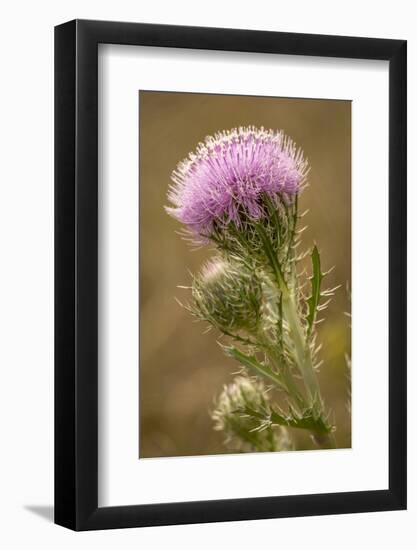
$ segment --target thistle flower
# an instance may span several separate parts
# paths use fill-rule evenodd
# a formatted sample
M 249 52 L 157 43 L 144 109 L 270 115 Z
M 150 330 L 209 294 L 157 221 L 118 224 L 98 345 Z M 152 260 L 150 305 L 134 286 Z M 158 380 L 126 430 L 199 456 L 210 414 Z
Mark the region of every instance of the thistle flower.
M 267 416 L 269 409 L 269 401 L 267 389 L 261 380 L 249 378 L 245 376 L 237 376 L 232 383 L 224 386 L 223 390 L 217 400 L 215 409 L 211 414 L 215 424 L 214 429 L 218 431 L 223 431 L 226 438 L 227 445 L 234 450 L 243 451 L 267 451 L 290 450 L 292 446 L 285 429 L 277 426 L 273 427 L 269 424 L 263 425 L 256 417 L 251 415 L 250 412 L 257 413 L 261 416 Z
M 294 142 L 281 131 L 267 130 L 250 126 L 217 133 L 213 136 L 206 137 L 205 142 L 199 144 L 195 152 L 179 163 L 172 175 L 173 184 L 170 189 L 168 197 L 173 206 L 166 208 L 168 213 L 183 223 L 194 236 L 203 240 L 208 238 L 215 227 L 224 226 L 233 221 L 239 228 L 243 216 L 253 220 L 258 220 L 268 216 L 262 199 L 266 194 L 275 205 L 284 197 L 290 198 L 298 193 L 305 180 L 308 169 L 308 165 L 301 150 L 296 148 Z
M 262 287 L 261 282 L 255 272 L 236 262 L 228 261 L 219 257 L 215 257 L 204 266 L 200 275 L 194 278 L 192 288 L 193 304 L 191 308 L 196 316 L 213 324 L 219 328 L 228 331 L 246 330 L 250 332 L 255 331 L 259 324 L 262 299 Z

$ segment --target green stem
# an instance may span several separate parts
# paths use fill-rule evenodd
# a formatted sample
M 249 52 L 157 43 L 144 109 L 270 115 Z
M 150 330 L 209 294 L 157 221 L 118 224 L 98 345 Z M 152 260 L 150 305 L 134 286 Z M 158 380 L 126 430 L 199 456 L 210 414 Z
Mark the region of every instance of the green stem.
M 306 405 L 303 397 L 299 391 L 295 382 L 288 368 L 284 362 L 280 360 L 279 354 L 273 348 L 270 344 L 264 344 L 265 353 L 269 361 L 280 374 L 284 383 L 287 396 L 295 399 L 295 403 L 301 413 L 306 407 Z
M 283 318 L 287 325 L 290 339 L 287 345 L 292 347 L 294 361 L 301 375 L 304 384 L 306 398 L 300 392 L 285 361 L 281 361 L 282 347 L 282 326 L 277 328 L 277 342 L 267 342 L 258 334 L 258 339 L 262 342 L 268 362 L 274 368 L 270 368 L 265 364 L 258 363 L 256 357 L 245 354 L 235 348 L 225 348 L 227 354 L 238 360 L 241 364 L 273 382 L 284 391 L 301 413 L 311 410 L 311 417 L 302 416 L 298 419 L 286 418 L 277 413 L 273 413 L 271 420 L 281 425 L 309 430 L 318 448 L 336 448 L 337 446 L 332 429 L 323 416 L 323 404 L 320 389 L 313 364 L 308 334 L 304 328 L 298 307 L 297 298 L 292 287 L 288 286 L 278 255 L 264 227 L 258 222 L 256 229 L 262 243 L 264 253 L 273 275 L 272 282 L 277 290 L 276 295 L 279 300 L 279 324 Z M 295 220 L 291 240 L 295 237 Z
M 287 320 L 294 345 L 297 363 L 297 365 L 302 376 L 307 392 L 309 401 L 312 406 L 321 402 L 320 390 L 312 363 L 310 349 L 306 341 L 293 295 L 290 291 L 284 279 L 281 267 L 276 253 L 269 238 L 261 224 L 257 224 L 258 233 L 262 241 L 265 253 L 275 278 L 277 286 L 281 293 L 282 299 L 282 312 L 285 319 Z
M 282 294 L 282 303 L 283 315 L 289 326 L 294 346 L 297 365 L 304 381 L 310 403 L 312 406 L 317 400 L 321 401 L 320 391 L 316 375 L 313 366 L 311 356 L 310 349 L 306 342 L 304 333 L 300 321 L 297 309 L 292 296 L 286 288 Z

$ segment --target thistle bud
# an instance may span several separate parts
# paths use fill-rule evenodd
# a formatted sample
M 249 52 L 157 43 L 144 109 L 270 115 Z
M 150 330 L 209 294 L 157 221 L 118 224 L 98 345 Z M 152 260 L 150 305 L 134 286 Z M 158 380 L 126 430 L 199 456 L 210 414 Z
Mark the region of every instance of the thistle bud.
M 256 331 L 260 318 L 260 311 L 262 300 L 262 287 L 261 282 L 255 272 L 249 270 L 241 264 L 224 260 L 220 258 L 216 258 L 206 264 L 201 273 L 193 280 L 192 292 L 194 304 L 193 311 L 199 318 L 207 321 L 216 326 L 221 330 L 232 331 L 245 330 L 249 332 Z
M 278 451 L 291 450 L 292 445 L 285 428 L 274 426 L 264 420 L 268 418 L 270 411 L 268 393 L 266 388 L 262 381 L 249 378 L 245 376 L 237 376 L 233 383 L 225 386 L 216 403 L 212 416 L 215 430 L 224 432 L 226 443 L 231 449 L 243 452 L 260 451 Z

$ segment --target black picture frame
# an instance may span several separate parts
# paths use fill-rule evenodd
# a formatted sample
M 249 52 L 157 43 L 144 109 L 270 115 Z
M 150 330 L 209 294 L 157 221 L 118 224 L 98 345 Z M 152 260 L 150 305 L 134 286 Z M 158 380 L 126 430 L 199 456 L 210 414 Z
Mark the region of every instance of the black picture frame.
M 406 509 L 406 41 L 212 28 L 204 28 L 96 21 L 74 20 L 55 27 L 55 523 L 76 530 L 85 530 L 332 514 Z M 389 61 L 389 476 L 389 489 L 328 494 L 317 494 L 111 507 L 98 507 L 98 500 L 98 204 L 98 44 L 135 45 L 312 56 L 382 60 Z

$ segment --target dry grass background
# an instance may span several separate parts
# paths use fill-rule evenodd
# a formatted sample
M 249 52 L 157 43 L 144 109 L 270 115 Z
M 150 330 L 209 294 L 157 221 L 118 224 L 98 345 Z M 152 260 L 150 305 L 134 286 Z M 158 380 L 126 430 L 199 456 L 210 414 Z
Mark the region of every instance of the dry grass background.
M 321 253 L 324 268 L 336 267 L 327 279 L 328 286 L 343 285 L 325 313 L 326 321 L 320 325 L 319 333 L 323 346 L 322 356 L 324 362 L 319 375 L 325 401 L 332 410 L 337 424 L 336 438 L 340 447 L 349 447 L 351 439 L 350 416 L 346 409 L 347 376 L 345 354 L 350 352 L 350 334 L 349 321 L 343 313 L 351 309 L 346 286 L 350 284 L 351 272 L 351 105 L 349 101 L 314 100 L 140 91 L 139 95 L 140 109 L 140 450 L 139 457 L 178 456 L 225 453 L 221 434 L 213 431 L 209 413 L 214 397 L 231 378 L 237 366 L 220 351 L 214 331 L 203 335 L 205 325 L 194 322 L 190 315 L 173 298 L 186 299 L 187 292 L 176 287 L 190 283 L 189 271 L 196 272 L 211 252 L 207 249 L 194 251 L 178 236 L 179 224 L 164 212 L 171 171 L 204 137 L 217 131 L 243 125 L 252 125 L 284 130 L 303 149 L 311 164 L 309 187 L 302 195 L 300 200 L 301 210 L 310 209 L 304 220 L 308 227 L 303 236 L 303 249 L 316 242 Z M 301 436 L 300 444 L 305 448 L 313 447 L 308 438 Z

